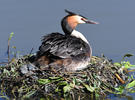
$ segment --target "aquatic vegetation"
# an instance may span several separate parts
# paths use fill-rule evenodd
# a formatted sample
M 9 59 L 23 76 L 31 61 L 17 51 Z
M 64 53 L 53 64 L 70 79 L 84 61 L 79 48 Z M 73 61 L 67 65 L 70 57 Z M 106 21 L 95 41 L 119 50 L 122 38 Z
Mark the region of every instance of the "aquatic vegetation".
M 125 54 L 122 59 L 121 62 L 114 63 L 110 60 L 105 57 L 100 57 L 92 56 L 91 61 L 86 69 L 80 71 L 74 72 L 62 72 L 58 70 L 52 68 L 44 67 L 45 66 L 36 67 L 29 63 L 27 59 L 33 54 L 29 54 L 17 59 L 15 55 L 8 63 L 3 65 L 4 64 L 0 65 L 0 91 L 1 89 L 0 97 L 8 99 L 8 97 L 12 99 L 12 98 L 19 99 L 28 99 L 32 98 L 33 100 L 40 99 L 42 100 L 47 99 L 59 99 L 63 98 L 76 100 L 74 99 L 82 99 L 87 100 L 91 99 L 106 98 L 106 97 L 109 93 L 118 94 L 122 94 L 126 92 L 133 93 L 135 92 L 135 78 L 132 72 L 134 72 L 135 65 L 132 65 L 129 61 L 125 61 L 125 60 L 126 59 L 124 58 L 134 56 L 130 54 Z M 8 40 L 11 40 L 11 36 L 10 39 Z
M 135 78 L 133 73 L 131 73 L 135 71 L 135 65 L 133 65 L 128 61 L 124 61 L 125 57 L 130 57 L 134 55 L 131 54 L 125 54 L 123 58 L 120 63 L 114 63 L 114 65 L 118 65 L 116 66 L 120 67 L 119 71 L 126 71 L 128 74 L 128 81 L 125 85 L 121 86 L 120 86 L 114 89 L 117 91 L 116 94 L 123 94 L 124 92 L 135 93 Z
M 0 71 L 1 73 L 0 78 L 0 82 L 2 83 L 0 88 L 1 92 L 5 92 L 10 98 L 27 98 L 34 97 L 38 95 L 39 97 L 56 98 L 57 96 L 65 98 L 87 98 L 89 94 L 89 98 L 96 96 L 93 98 L 98 98 L 100 97 L 105 98 L 108 92 L 109 93 L 122 94 L 125 88 L 123 90 L 123 87 L 125 86 L 121 85 L 129 81 L 129 77 L 128 77 L 126 72 L 120 68 L 123 68 L 119 66 L 115 66 L 111 61 L 104 57 L 97 57 L 93 56 L 88 68 L 84 70 L 72 73 L 68 72 L 60 72 L 53 69 L 47 68 L 49 69 L 44 69 L 43 67 L 34 69 L 34 67 L 29 65 L 29 62 L 27 62 L 27 58 L 30 56 L 28 55 L 25 56 L 19 59 L 13 59 L 10 63 L 0 67 Z M 130 80 L 130 82 L 127 86 L 127 88 L 130 88 L 135 85 L 133 81 L 131 82 Z M 22 72 L 22 67 L 26 67 L 25 71 L 27 72 Z M 28 68 L 29 70 L 26 69 Z

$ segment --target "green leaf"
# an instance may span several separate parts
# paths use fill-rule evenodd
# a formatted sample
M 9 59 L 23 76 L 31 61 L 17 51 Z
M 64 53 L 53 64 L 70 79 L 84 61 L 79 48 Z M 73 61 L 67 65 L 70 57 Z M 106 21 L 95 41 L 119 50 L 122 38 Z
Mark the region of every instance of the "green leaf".
M 63 78 L 61 77 L 50 77 L 48 78 L 54 82 L 63 80 Z
M 15 32 L 11 32 L 8 40 L 11 40 L 12 36 L 13 38 L 14 33 Z
M 36 89 L 35 91 L 31 91 L 24 95 L 23 98 L 29 98 L 34 94 L 36 93 Z
M 131 82 L 126 85 L 127 90 L 129 88 L 131 88 L 135 86 L 135 80 Z
M 114 64 L 114 65 L 120 67 L 121 65 L 121 64 L 117 62 L 115 63 Z
M 123 87 L 125 86 L 119 86 L 119 87 L 114 89 L 119 92 L 115 93 L 117 94 L 122 94 L 123 93 L 125 88 Z
M 16 49 L 16 46 L 12 46 L 13 49 Z
M 94 92 L 95 88 L 84 83 L 82 83 L 88 91 L 93 92 Z
M 59 92 L 60 91 L 58 86 L 55 90 L 55 92 Z
M 135 55 L 132 54 L 126 54 L 125 53 L 124 58 L 126 57 L 130 57 Z
M 131 67 L 135 67 L 135 65 L 131 65 Z
M 62 81 L 57 84 L 59 86 L 63 85 L 67 85 L 68 84 L 67 81 Z
M 69 92 L 71 89 L 70 85 L 67 85 L 63 87 L 63 89 L 64 93 Z
M 49 77 L 49 79 L 53 82 L 57 82 L 63 80 L 63 78 L 61 77 Z
M 5 74 L 10 75 L 10 72 L 6 69 L 4 69 L 3 72 Z
M 135 89 L 129 89 L 128 91 L 131 93 L 135 93 Z
M 15 68 L 11 67 L 11 72 L 15 72 Z
M 128 60 L 127 62 L 123 61 L 122 64 L 124 67 L 124 68 L 129 69 L 127 68 L 135 67 L 135 65 L 130 64 L 130 62 Z
M 70 83 L 70 87 L 75 87 L 75 84 L 74 83 Z
M 50 99 L 40 98 L 40 100 L 48 100 Z
M 128 68 L 126 69 L 130 68 L 130 65 L 126 64 L 124 64 L 124 68 Z
M 47 84 L 51 82 L 51 80 L 47 79 L 40 79 L 37 81 L 41 84 Z

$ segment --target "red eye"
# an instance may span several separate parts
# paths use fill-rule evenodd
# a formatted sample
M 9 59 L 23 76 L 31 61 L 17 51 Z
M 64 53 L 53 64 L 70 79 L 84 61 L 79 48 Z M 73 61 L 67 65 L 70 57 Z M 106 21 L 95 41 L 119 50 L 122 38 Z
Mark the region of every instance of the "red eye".
M 85 21 L 84 17 L 83 19 L 82 17 L 81 20 Z
M 81 20 L 84 20 L 84 18 L 81 18 Z

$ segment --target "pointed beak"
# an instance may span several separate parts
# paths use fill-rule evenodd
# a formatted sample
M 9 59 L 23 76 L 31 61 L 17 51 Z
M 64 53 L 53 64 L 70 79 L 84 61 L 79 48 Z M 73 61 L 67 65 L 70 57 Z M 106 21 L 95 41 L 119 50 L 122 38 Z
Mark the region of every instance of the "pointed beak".
M 98 24 L 100 23 L 90 20 L 86 20 L 84 21 L 88 24 Z

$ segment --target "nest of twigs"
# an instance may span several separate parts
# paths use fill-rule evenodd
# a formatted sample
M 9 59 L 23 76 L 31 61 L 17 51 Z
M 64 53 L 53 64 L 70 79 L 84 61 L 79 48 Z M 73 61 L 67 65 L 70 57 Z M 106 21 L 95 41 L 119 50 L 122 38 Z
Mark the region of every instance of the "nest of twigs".
M 114 65 L 111 61 L 104 57 L 97 57 L 93 56 L 90 63 L 86 69 L 80 71 L 74 72 L 61 72 L 51 68 L 46 69 L 38 68 L 34 66 L 27 61 L 28 56 L 26 56 L 20 59 L 13 59 L 10 63 L 5 65 L 2 67 L 0 67 L 0 88 L 4 95 L 5 97 L 5 93 L 8 97 L 13 98 L 26 99 L 31 98 L 36 100 L 42 98 L 61 99 L 61 98 L 80 99 L 89 100 L 91 97 L 91 99 L 101 97 L 105 97 L 107 93 L 115 93 L 115 87 L 125 83 L 127 80 L 127 73 L 124 71 L 119 67 Z

